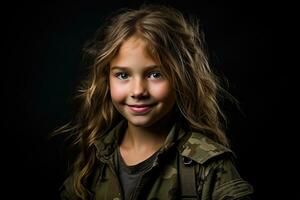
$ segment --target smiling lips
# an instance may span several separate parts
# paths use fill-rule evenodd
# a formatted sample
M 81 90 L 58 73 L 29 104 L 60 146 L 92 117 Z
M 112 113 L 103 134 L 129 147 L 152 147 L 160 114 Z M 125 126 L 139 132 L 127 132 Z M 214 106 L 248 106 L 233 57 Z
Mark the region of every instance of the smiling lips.
M 141 105 L 127 105 L 129 109 L 131 112 L 141 114 L 146 113 L 153 107 L 153 103 L 152 105 L 148 104 L 145 104 Z

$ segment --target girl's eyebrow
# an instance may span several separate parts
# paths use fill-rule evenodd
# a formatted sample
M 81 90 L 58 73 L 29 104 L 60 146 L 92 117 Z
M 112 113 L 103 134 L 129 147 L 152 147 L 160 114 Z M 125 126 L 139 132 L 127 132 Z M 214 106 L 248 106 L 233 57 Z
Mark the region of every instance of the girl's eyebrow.
M 113 66 L 112 65 L 111 70 L 129 70 L 130 72 L 131 67 L 125 66 Z M 155 69 L 160 67 L 157 65 L 148 65 L 150 66 L 145 66 L 145 67 L 147 71 L 150 70 Z

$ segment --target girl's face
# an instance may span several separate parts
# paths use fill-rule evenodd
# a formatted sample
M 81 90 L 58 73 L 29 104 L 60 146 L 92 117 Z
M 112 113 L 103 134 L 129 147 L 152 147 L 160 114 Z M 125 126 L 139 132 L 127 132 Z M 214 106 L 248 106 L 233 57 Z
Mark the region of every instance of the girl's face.
M 175 101 L 175 92 L 157 64 L 146 51 L 146 43 L 141 39 L 135 36 L 134 35 L 122 44 L 116 57 L 111 61 L 110 66 L 109 84 L 112 101 L 115 107 L 127 120 L 132 125 L 142 127 L 149 127 L 165 117 L 173 108 Z

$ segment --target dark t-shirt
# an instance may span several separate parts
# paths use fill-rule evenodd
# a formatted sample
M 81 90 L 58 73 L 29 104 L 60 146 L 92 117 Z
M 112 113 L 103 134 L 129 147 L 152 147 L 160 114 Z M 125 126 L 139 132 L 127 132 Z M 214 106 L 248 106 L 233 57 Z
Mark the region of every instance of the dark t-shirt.
M 142 176 L 148 169 L 150 169 L 155 159 L 157 152 L 152 155 L 152 156 L 138 164 L 137 165 L 127 166 L 122 157 L 120 153 L 120 149 L 118 147 L 118 170 L 119 176 L 123 191 L 125 199 L 125 200 L 129 199 L 132 194 L 139 183 Z

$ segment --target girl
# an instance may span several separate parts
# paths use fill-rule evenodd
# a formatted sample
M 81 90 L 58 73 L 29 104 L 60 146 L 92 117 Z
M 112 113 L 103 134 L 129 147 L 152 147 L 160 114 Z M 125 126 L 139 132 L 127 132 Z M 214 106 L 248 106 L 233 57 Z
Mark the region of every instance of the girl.
M 180 12 L 172 8 L 157 6 L 144 6 L 137 10 L 129 10 L 120 12 L 109 21 L 84 48 L 85 56 L 90 63 L 91 69 L 87 79 L 80 90 L 79 100 L 80 104 L 77 117 L 71 122 L 57 131 L 71 133 L 78 153 L 69 175 L 63 185 L 61 195 L 62 199 L 75 200 L 80 199 L 84 200 L 93 199 L 99 200 L 110 199 L 194 199 L 213 200 L 232 199 L 248 199 L 252 191 L 252 187 L 241 178 L 234 165 L 234 158 L 226 137 L 220 127 L 219 116 L 222 116 L 216 97 L 220 87 L 216 78 L 210 69 L 204 49 L 204 42 L 196 24 L 189 23 Z

